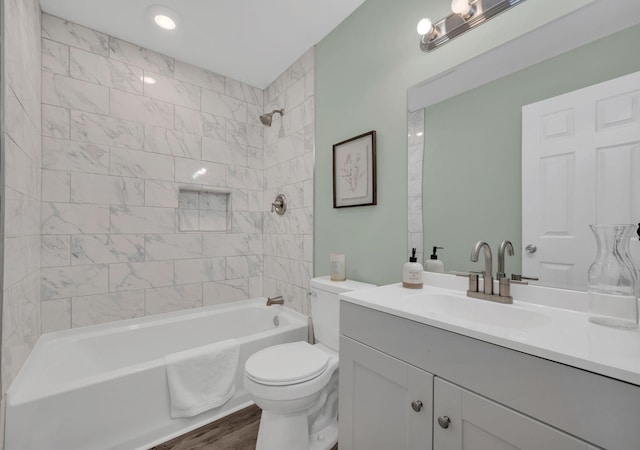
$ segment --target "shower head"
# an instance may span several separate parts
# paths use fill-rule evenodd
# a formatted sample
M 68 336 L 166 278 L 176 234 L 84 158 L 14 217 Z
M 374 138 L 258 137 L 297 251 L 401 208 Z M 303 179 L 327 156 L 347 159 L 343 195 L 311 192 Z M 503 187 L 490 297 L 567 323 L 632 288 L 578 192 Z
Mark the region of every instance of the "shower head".
M 282 117 L 284 114 L 284 108 L 279 110 L 274 110 L 270 113 L 267 113 L 260 116 L 260 120 L 262 124 L 268 127 L 270 127 L 272 123 L 273 113 L 279 113 Z

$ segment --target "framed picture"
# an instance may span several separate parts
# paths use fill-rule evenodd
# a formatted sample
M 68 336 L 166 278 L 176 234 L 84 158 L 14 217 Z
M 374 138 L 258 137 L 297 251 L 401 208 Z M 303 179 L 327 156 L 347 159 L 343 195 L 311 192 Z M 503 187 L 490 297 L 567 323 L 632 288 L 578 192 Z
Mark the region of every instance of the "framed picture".
M 333 145 L 333 194 L 334 208 L 372 205 L 376 205 L 376 131 L 374 130 Z

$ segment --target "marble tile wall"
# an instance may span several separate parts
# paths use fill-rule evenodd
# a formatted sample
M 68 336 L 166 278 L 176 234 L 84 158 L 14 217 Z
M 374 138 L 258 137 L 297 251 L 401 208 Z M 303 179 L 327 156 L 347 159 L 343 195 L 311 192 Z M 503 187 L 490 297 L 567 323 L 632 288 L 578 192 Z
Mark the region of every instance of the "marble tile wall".
M 1 78 L 4 90 L 2 136 L 4 184 L 2 188 L 2 202 L 4 227 L 3 256 L 2 364 L 1 373 L 3 402 L 6 391 L 29 354 L 40 334 L 41 329 L 39 280 L 40 276 L 41 150 L 41 79 L 40 6 L 38 0 L 8 0 L 1 3 L 3 35 L 2 50 L 3 61 Z
M 423 238 L 423 217 L 422 194 L 422 181 L 425 125 L 424 120 L 424 108 L 413 112 L 409 112 L 408 121 L 408 249 L 417 248 L 417 258 L 420 263 L 424 263 L 425 260 Z
M 285 194 L 288 201 L 288 209 L 284 215 L 266 212 L 264 222 L 264 296 L 283 295 L 287 305 L 305 314 L 310 313 L 307 295 L 310 280 L 313 275 L 313 204 L 314 144 L 315 140 L 314 75 L 315 49 L 311 48 L 264 90 L 264 112 L 270 112 L 275 109 L 285 108 L 285 116 L 274 115 L 272 126 L 265 129 L 264 141 L 265 203 L 269 205 L 279 193 Z
M 261 296 L 264 263 L 263 244 L 265 171 L 263 166 L 264 130 L 258 119 L 264 107 L 264 91 L 44 13 L 42 17 L 42 136 L 41 307 L 43 332 L 82 326 Z M 180 189 L 227 192 L 232 211 L 225 232 L 181 231 L 179 213 Z M 198 219 L 214 221 L 207 214 L 218 208 L 208 204 Z M 145 76 L 154 79 L 154 85 L 143 82 Z M 221 228 L 217 222 L 206 226 Z

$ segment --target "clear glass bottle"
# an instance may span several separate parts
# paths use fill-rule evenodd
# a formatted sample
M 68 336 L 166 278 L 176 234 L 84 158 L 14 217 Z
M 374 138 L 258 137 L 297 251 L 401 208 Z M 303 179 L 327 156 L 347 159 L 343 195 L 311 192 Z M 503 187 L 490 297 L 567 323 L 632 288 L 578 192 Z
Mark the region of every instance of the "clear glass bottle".
M 638 306 L 639 276 L 638 271 L 630 256 L 628 248 L 631 234 L 635 229 L 635 225 L 590 225 L 596 238 L 598 247 L 597 258 L 588 271 L 589 320 L 594 323 L 621 328 L 634 328 L 638 326 Z

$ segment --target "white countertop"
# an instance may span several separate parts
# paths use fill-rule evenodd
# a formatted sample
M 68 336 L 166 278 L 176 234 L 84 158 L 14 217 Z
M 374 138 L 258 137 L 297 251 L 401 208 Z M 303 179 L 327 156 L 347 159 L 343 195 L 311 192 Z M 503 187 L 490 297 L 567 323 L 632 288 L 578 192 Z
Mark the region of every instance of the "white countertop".
M 501 304 L 467 297 L 463 289 L 464 281 L 445 275 L 432 276 L 425 273 L 425 279 L 436 280 L 439 287 L 425 285 L 422 290 L 406 289 L 397 284 L 340 295 L 341 300 L 512 349 L 631 383 L 640 386 L 640 329 L 618 329 L 590 323 L 580 303 L 582 297 L 586 303 L 586 293 L 528 286 L 512 286 L 513 304 Z M 535 303 L 531 299 L 533 293 L 537 296 L 546 297 Z M 568 309 L 546 306 L 552 301 Z M 527 299 L 520 302 L 518 294 Z

